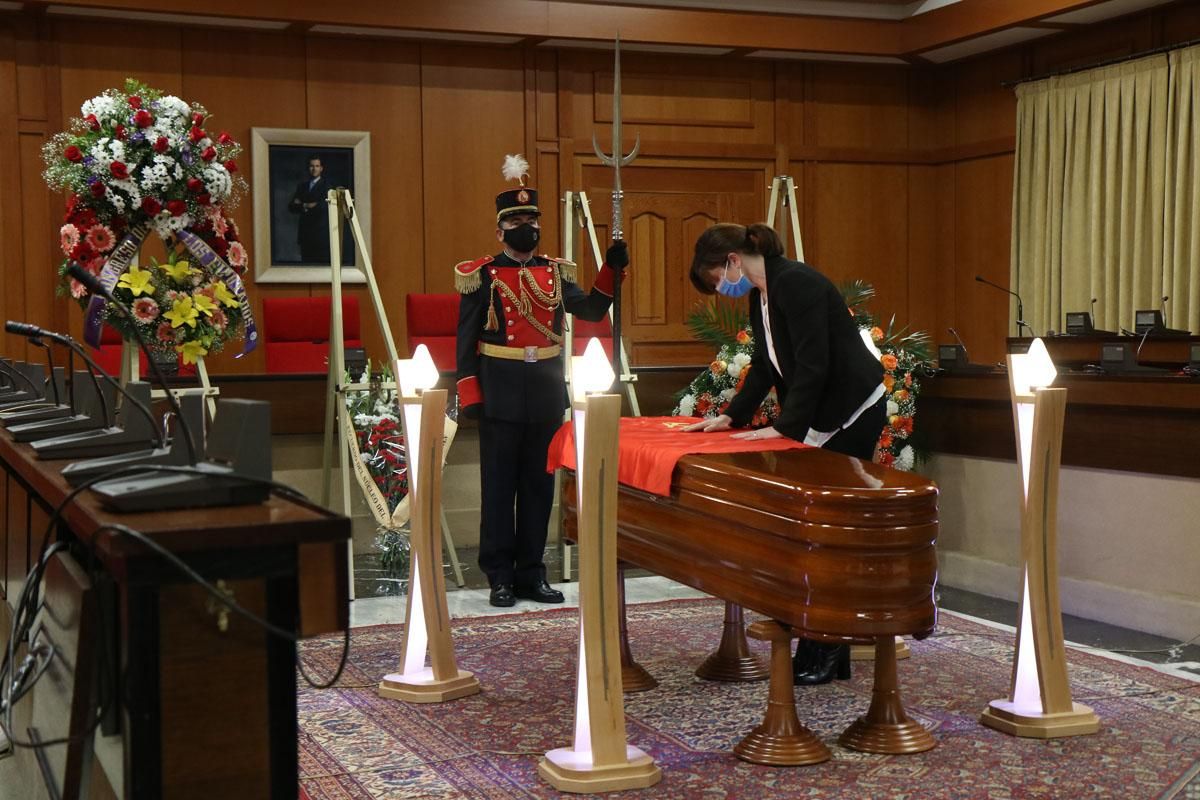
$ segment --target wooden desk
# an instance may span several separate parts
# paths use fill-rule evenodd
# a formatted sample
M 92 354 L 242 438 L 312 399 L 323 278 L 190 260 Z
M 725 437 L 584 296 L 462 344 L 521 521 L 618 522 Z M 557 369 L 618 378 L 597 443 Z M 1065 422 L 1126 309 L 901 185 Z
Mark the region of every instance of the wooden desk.
M 112 709 L 105 732 L 119 732 L 122 738 L 124 798 L 297 798 L 296 647 L 238 616 L 228 615 L 226 631 L 218 628 L 222 615 L 204 591 L 137 542 L 99 531 L 105 524 L 118 523 L 134 528 L 175 553 L 212 582 L 220 580 L 238 603 L 278 626 L 307 635 L 342 630 L 348 625 L 347 547 L 351 522 L 319 507 L 276 496 L 256 506 L 113 515 L 101 508 L 94 496 L 86 492 L 65 509 L 52 537 L 70 542 L 73 557 L 85 566 L 94 553 L 106 643 L 117 685 L 106 687 Z M 3 469 L 0 589 L 10 606 L 15 603 L 53 510 L 70 491 L 59 472 L 66 461 L 37 461 L 28 446 L 14 443 L 7 432 L 0 432 L 0 459 Z
M 1121 470 L 1188 477 L 1200 477 L 1200 461 L 1193 455 L 1200 450 L 1200 379 L 1165 374 L 1113 376 L 1061 372 L 1053 385 L 1069 389 L 1062 454 L 1062 465 Z M 1006 373 L 997 372 L 971 375 L 945 374 L 923 380 L 917 407 L 917 435 L 933 452 L 1016 460 L 1011 405 Z
M 1104 344 L 1131 344 L 1136 349 L 1140 347 L 1136 361 L 1141 365 L 1178 370 L 1189 362 L 1191 346 L 1200 343 L 1200 336 L 1149 336 L 1145 337 L 1117 335 L 1107 336 L 1075 336 L 1062 335 L 1042 337 L 1048 352 L 1059 368 L 1081 368 L 1086 364 L 1099 364 Z M 1027 337 L 1019 338 L 1009 337 L 1006 341 L 1008 353 L 1026 351 L 1032 339 Z

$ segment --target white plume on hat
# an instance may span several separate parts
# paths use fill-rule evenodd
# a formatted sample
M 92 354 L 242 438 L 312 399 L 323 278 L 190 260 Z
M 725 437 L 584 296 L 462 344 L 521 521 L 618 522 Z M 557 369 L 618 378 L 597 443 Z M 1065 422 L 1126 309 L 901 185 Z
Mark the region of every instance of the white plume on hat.
M 528 176 L 529 164 L 522 154 L 510 155 L 505 156 L 502 168 L 502 174 L 506 180 L 511 181 L 515 180 L 519 181 L 521 186 L 525 185 L 524 178 Z

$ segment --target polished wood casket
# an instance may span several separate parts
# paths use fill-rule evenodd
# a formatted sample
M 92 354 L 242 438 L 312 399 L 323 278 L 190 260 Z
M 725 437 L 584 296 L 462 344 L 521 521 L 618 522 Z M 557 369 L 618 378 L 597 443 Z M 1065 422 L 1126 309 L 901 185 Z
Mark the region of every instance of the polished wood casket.
M 882 690 L 889 708 L 879 710 L 883 716 L 903 716 L 895 683 L 894 636 L 926 637 L 934 630 L 937 612 L 934 597 L 937 575 L 938 489 L 929 479 L 833 452 L 815 449 L 684 456 L 675 467 L 670 495 L 661 497 L 621 485 L 618 495 L 618 558 L 767 616 L 812 639 L 876 645 L 876 654 L 887 653 L 890 664 L 876 665 L 876 700 Z M 915 722 L 898 735 L 882 717 L 867 737 L 865 749 L 880 752 L 913 752 L 933 745 L 928 739 L 918 748 L 910 742 Z M 568 476 L 562 495 L 567 536 L 573 536 L 576 505 L 574 479 Z M 892 674 L 880 685 L 880 667 Z

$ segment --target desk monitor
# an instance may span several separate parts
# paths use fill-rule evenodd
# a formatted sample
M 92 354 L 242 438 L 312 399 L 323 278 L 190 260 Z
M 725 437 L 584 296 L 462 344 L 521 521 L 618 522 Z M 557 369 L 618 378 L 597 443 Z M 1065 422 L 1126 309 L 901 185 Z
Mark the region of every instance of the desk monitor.
M 1190 346 L 1189 367 L 1196 369 L 1200 369 L 1200 344 L 1192 343 Z
M 1166 335 L 1188 335 L 1190 331 L 1166 328 L 1161 310 L 1154 309 L 1152 310 L 1136 310 L 1135 315 L 1135 325 L 1134 329 L 1137 334 Z
M 1161 373 L 1165 371 L 1154 367 L 1144 366 L 1137 363 L 1137 352 L 1132 342 L 1118 342 L 1116 343 L 1106 343 L 1102 346 L 1101 357 L 1101 365 L 1105 372 L 1112 374 L 1141 372 Z
M 1065 332 L 1069 335 L 1089 335 L 1093 330 L 1093 326 L 1090 313 L 1086 312 L 1067 312 L 1066 319 Z

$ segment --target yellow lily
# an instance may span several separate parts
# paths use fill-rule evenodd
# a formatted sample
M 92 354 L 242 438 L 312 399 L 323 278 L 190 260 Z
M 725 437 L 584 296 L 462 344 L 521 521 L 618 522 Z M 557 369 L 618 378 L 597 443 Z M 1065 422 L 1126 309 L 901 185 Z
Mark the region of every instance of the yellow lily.
M 213 284 L 214 296 L 217 302 L 228 307 L 237 307 L 239 304 L 236 298 L 230 291 L 223 281 L 215 281 Z
M 118 287 L 129 289 L 132 295 L 136 297 L 141 294 L 151 295 L 153 288 L 151 280 L 151 273 L 147 270 L 142 270 L 133 264 L 118 280 Z
M 195 308 L 206 316 L 212 316 L 213 312 L 217 309 L 216 305 L 208 295 L 199 292 L 191 296 Z
M 194 328 L 199 314 L 193 303 L 192 296 L 183 296 L 174 303 L 170 310 L 162 316 L 170 321 L 173 329 L 184 325 Z
M 158 265 L 160 269 L 167 273 L 173 280 L 179 283 L 187 282 L 194 271 L 190 266 L 190 262 L 183 260 L 170 263 L 170 262 Z
M 208 351 L 200 341 L 188 341 L 176 346 L 176 351 L 180 353 L 184 364 L 193 364 L 197 363 L 198 359 L 204 357 Z

